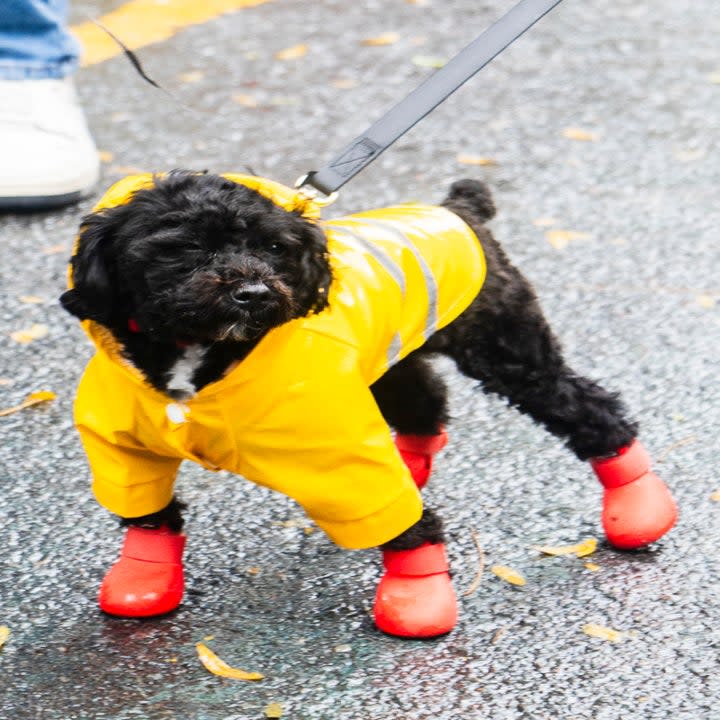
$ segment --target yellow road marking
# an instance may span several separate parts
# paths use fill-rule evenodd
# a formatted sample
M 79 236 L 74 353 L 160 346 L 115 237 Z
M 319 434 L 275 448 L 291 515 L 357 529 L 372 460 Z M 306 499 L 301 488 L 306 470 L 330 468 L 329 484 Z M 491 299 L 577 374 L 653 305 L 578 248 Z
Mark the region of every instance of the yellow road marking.
M 99 18 L 99 22 L 119 38 L 129 49 L 133 50 L 168 39 L 186 27 L 206 22 L 228 12 L 264 4 L 273 0 L 130 0 L 115 10 Z M 84 47 L 80 66 L 86 67 L 102 62 L 121 53 L 119 46 L 94 23 L 88 21 L 74 26 L 70 29 Z

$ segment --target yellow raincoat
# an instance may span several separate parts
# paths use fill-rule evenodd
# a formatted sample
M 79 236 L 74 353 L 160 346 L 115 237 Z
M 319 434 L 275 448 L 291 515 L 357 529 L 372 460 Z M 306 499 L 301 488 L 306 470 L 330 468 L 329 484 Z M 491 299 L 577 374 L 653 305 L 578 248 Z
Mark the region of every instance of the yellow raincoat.
M 473 231 L 453 213 L 439 207 L 414 204 L 369 211 L 321 223 L 328 237 L 334 278 L 326 311 L 286 323 L 270 331 L 237 367 L 181 405 L 151 387 L 126 359 L 109 331 L 90 320 L 82 324 L 97 348 L 81 380 L 75 405 L 75 418 L 91 467 L 95 497 L 109 511 L 128 518 L 160 511 L 170 500 L 180 461 L 190 459 L 212 470 L 226 469 L 294 498 L 335 543 L 348 548 L 374 547 L 395 537 L 416 522 L 422 513 L 421 499 L 368 387 L 393 364 L 423 344 L 430 334 L 455 319 L 479 292 L 486 274 L 483 255 Z M 287 209 L 296 208 L 313 221 L 319 217 L 318 207 L 289 188 L 257 177 L 226 175 L 229 179 L 253 188 Z M 95 209 L 127 203 L 134 191 L 153 185 L 151 174 L 127 177 L 112 187 Z

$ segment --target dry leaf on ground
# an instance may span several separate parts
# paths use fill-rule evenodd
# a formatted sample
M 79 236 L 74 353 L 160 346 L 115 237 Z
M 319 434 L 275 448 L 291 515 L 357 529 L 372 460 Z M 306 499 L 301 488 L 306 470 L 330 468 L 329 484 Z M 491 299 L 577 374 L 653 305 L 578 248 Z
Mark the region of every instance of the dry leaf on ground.
M 713 492 L 710 496 L 711 501 L 716 502 L 720 502 L 720 490 L 716 490 L 718 491 Z
M 1 649 L 9 637 L 10 631 L 8 627 L 4 625 L 0 625 L 0 649 Z
M 615 643 L 624 639 L 627 635 L 627 633 L 623 632 L 607 627 L 591 623 L 589 623 L 582 626 L 582 631 L 589 636 Z
M 298 44 L 279 51 L 275 55 L 276 60 L 291 60 L 300 58 L 306 55 L 309 47 L 305 44 Z
M 361 41 L 361 44 L 367 46 L 381 46 L 393 44 L 400 39 L 399 33 L 391 31 L 390 32 L 386 32 L 374 37 L 366 38 Z
M 187 84 L 191 84 L 199 82 L 204 78 L 205 74 L 201 71 L 192 71 L 180 74 L 178 78 L 181 82 Z
M 250 94 L 240 93 L 236 93 L 238 94 L 233 94 L 232 99 L 234 102 L 242 106 L 254 108 L 259 106 L 259 102 L 257 98 Z
M 593 538 L 589 538 L 581 542 L 573 545 L 557 546 L 532 546 L 533 549 L 544 554 L 554 556 L 568 555 L 572 554 L 579 558 L 592 554 L 597 549 L 597 539 Z
M 45 402 L 54 400 L 56 397 L 55 393 L 48 391 L 40 391 L 28 395 L 26 399 L 18 405 L 4 410 L 0 410 L 0 417 L 9 415 L 29 407 Z
M 578 141 L 593 142 L 597 140 L 598 138 L 596 133 L 579 128 L 573 127 L 563 129 L 562 134 L 565 138 Z
M 230 666 L 221 659 L 203 643 L 199 641 L 196 645 L 198 656 L 202 664 L 212 673 L 219 676 L 235 679 L 251 681 L 260 680 L 264 678 L 263 674 L 255 672 L 249 672 L 236 668 Z
M 518 586 L 522 586 L 526 584 L 525 578 L 518 572 L 507 566 L 497 565 L 493 565 L 490 569 L 493 573 L 501 579 L 511 584 Z
M 14 341 L 22 344 L 26 344 L 46 336 L 49 330 L 47 325 L 35 323 L 31 327 L 11 333 L 10 336 Z
M 68 243 L 60 243 L 55 245 L 43 248 L 42 250 L 43 254 L 48 255 L 53 255 L 67 252 L 69 248 Z
M 483 576 L 485 562 L 483 549 L 480 543 L 479 534 L 473 529 L 472 535 L 478 554 L 478 564 L 475 577 L 472 583 L 464 593 L 464 596 L 467 597 L 471 595 L 476 591 L 480 584 Z
M 270 703 L 265 709 L 265 717 L 269 719 L 274 720 L 278 719 L 282 717 L 282 706 L 278 703 Z
M 458 163 L 466 165 L 489 166 L 494 166 L 499 165 L 497 161 L 488 157 L 465 154 L 459 154 L 455 157 Z
M 438 69 L 444 67 L 448 59 L 437 56 L 421 55 L 417 55 L 412 58 L 413 64 L 419 67 L 425 67 Z
M 586 562 L 585 564 L 584 562 L 584 567 L 588 570 L 592 572 L 596 572 L 600 570 L 601 570 L 601 566 L 595 563 L 591 562 Z
M 568 246 L 570 242 L 577 240 L 585 240 L 591 236 L 587 233 L 569 230 L 551 230 L 545 232 L 545 237 L 552 246 L 557 249 L 562 249 Z
M 696 303 L 700 306 L 707 309 L 711 309 L 715 306 L 716 302 L 715 298 L 709 295 L 704 294 L 696 296 Z
M 23 295 L 19 297 L 20 302 L 27 304 L 41 304 L 45 303 L 45 299 L 41 297 L 33 295 Z
M 104 150 L 99 150 L 98 155 L 101 162 L 106 163 L 111 162 L 114 158 L 114 153 L 110 151 Z

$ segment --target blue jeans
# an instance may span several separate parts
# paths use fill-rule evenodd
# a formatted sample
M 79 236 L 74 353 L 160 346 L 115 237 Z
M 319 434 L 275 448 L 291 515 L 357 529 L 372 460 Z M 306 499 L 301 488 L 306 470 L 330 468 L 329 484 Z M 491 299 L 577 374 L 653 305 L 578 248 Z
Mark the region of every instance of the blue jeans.
M 0 0 L 0 79 L 19 80 L 29 78 L 61 78 L 73 72 L 77 66 L 80 47 L 67 28 L 68 0 Z

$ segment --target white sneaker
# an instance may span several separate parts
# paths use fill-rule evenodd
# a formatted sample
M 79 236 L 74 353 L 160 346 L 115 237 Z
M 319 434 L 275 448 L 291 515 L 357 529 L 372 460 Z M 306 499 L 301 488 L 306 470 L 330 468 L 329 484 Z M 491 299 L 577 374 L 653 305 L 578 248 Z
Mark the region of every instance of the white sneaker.
M 19 209 L 42 209 L 64 205 L 77 201 L 91 190 L 99 178 L 99 156 L 78 100 L 72 79 L 31 79 L 19 81 L 0 80 L 0 210 Z

